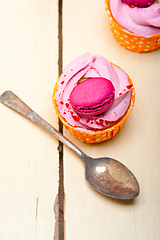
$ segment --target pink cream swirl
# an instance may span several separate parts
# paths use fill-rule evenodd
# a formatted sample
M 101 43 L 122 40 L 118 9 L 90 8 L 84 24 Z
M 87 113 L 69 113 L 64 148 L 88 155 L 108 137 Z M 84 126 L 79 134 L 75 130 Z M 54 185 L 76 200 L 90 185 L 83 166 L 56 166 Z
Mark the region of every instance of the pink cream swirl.
M 76 59 L 65 68 L 63 73 L 60 77 L 57 83 L 57 90 L 54 96 L 60 115 L 72 126 L 80 131 L 93 131 L 108 128 L 121 118 L 126 112 L 128 108 L 130 103 L 131 93 L 130 88 L 133 87 L 129 83 L 127 74 L 120 68 L 112 64 L 105 58 L 101 56 L 97 55 L 90 56 L 92 55 L 90 53 L 86 53 Z M 69 100 L 70 94 L 72 90 L 78 83 L 81 78 L 90 78 L 92 77 L 102 77 L 107 79 L 111 81 L 115 89 L 115 97 L 110 107 L 103 113 L 99 115 L 95 116 L 86 116 L 78 115 L 73 109 L 71 105 Z
M 144 8 L 140 8 L 132 6 L 127 5 L 129 4 L 124 3 L 120 0 L 111 0 L 110 2 L 110 6 L 112 14 L 115 19 L 121 27 L 122 27 L 126 30 L 133 33 L 138 36 L 145 36 L 143 37 L 150 36 L 156 34 L 160 34 L 160 0 L 156 3 Z

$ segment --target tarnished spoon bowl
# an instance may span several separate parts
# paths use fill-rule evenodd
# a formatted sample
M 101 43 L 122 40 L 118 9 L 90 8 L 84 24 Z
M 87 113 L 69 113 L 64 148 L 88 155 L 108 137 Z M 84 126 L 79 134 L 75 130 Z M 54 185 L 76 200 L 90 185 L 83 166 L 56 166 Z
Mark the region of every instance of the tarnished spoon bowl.
M 135 177 L 131 171 L 120 162 L 111 158 L 104 157 L 102 158 L 92 158 L 88 156 L 84 153 L 76 146 L 53 127 L 43 119 L 29 107 L 19 98 L 11 91 L 5 91 L 0 97 L 0 102 L 10 108 L 21 114 L 39 125 L 44 128 L 51 133 L 58 139 L 69 147 L 83 160 L 85 167 L 85 175 L 88 182 L 94 189 L 103 194 L 113 198 L 122 199 L 133 199 L 139 195 L 139 185 Z
M 86 156 L 84 158 L 86 173 L 86 178 L 92 187 L 94 188 L 105 195 L 115 198 L 120 199 L 132 199 L 138 196 L 139 192 L 139 187 L 138 183 L 136 179 L 130 170 L 121 163 L 120 162 L 110 158 L 105 157 L 101 158 L 93 158 Z

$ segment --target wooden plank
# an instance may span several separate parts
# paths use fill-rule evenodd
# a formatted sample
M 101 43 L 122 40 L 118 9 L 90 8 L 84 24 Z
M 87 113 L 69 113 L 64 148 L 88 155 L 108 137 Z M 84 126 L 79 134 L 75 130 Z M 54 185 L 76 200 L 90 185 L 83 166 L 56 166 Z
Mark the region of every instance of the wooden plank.
M 58 190 L 58 162 L 59 160 L 57 148 L 59 142 L 47 132 L 16 113 L 12 111 L 0 104 L 0 121 L 1 125 L 0 130 L 0 151 L 1 155 L 0 172 L 0 223 L 1 227 L 0 234 L 0 238 L 5 240 L 30 239 L 53 239 L 55 222 L 54 203 Z M 52 94 L 53 88 L 58 76 L 58 1 L 49 0 L 49 1 L 36 0 L 28 1 L 7 1 L 1 0 L 0 6 L 0 95 L 4 91 L 10 89 L 46 120 L 58 129 L 58 120 L 53 108 L 52 99 Z
M 133 171 L 139 182 L 141 190 L 139 197 L 133 201 L 120 201 L 105 197 L 94 191 L 87 183 L 84 176 L 84 167 L 82 162 L 72 151 L 65 147 L 64 154 L 64 175 L 66 198 L 66 239 L 74 240 L 89 239 L 95 240 L 99 239 L 122 240 L 148 240 L 152 239 L 159 240 L 160 232 L 159 226 L 160 218 L 159 210 L 160 202 L 160 163 L 159 159 L 160 155 L 160 136 L 159 138 L 160 127 L 158 123 L 160 116 L 160 97 L 159 93 L 160 85 L 160 67 L 160 49 L 154 52 L 144 54 L 134 53 L 122 48 L 113 37 L 109 26 L 108 19 L 103 1 L 96 0 L 92 1 L 76 1 L 66 0 L 63 4 L 63 65 L 65 66 L 77 57 L 87 52 L 104 56 L 110 61 L 118 65 L 126 71 L 132 79 L 134 83 L 136 91 L 136 101 L 134 109 L 129 118 L 117 136 L 113 139 L 104 143 L 93 145 L 88 145 L 77 140 L 64 129 L 64 134 L 80 148 L 92 157 L 107 156 L 112 157 L 120 161 Z

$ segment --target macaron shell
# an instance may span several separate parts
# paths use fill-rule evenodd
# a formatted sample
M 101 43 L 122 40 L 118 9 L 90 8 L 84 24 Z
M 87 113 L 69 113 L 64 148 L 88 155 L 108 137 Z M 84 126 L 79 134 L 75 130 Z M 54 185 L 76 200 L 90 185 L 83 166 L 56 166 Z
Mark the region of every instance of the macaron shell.
M 132 5 L 138 7 L 146 7 L 152 4 L 155 0 L 122 0 L 122 2 L 127 3 L 125 4 Z
M 77 85 L 72 91 L 70 95 L 70 102 L 73 108 L 76 112 L 80 114 L 85 115 L 99 114 L 105 111 L 112 104 L 114 97 L 114 92 L 115 92 L 112 82 L 107 79 L 99 77 L 95 78 L 91 78 L 84 81 L 78 84 Z

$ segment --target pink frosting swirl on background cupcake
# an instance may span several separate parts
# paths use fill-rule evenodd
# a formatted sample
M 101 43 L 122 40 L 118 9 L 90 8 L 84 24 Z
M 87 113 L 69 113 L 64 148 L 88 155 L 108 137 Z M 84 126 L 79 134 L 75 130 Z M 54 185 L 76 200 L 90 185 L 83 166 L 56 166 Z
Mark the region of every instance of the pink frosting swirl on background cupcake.
M 149 36 L 160 33 L 160 0 L 158 0 L 158 2 L 151 5 L 147 7 L 143 8 L 136 7 L 122 2 L 121 0 L 111 0 L 110 2 L 110 6 L 112 14 L 115 19 L 121 27 L 122 27 L 126 30 L 134 33 L 135 35 L 140 36 L 145 36 L 143 37 Z
M 72 126 L 80 131 L 93 131 L 107 128 L 111 126 L 121 118 L 126 112 L 129 106 L 131 97 L 131 93 L 130 88 L 133 87 L 129 83 L 127 74 L 120 68 L 112 64 L 105 58 L 101 56 L 97 55 L 90 56 L 92 55 L 90 53 L 86 53 L 76 59 L 65 68 L 63 73 L 60 77 L 57 83 L 57 90 L 54 96 L 60 115 Z M 104 113 L 94 116 L 83 116 L 76 113 L 73 109 L 70 102 L 70 95 L 74 87 L 78 84 L 80 79 L 85 78 L 94 78 L 100 77 L 105 78 L 111 81 L 115 89 L 115 94 L 114 99 L 111 105 Z

